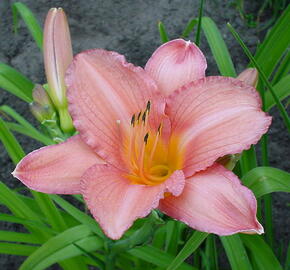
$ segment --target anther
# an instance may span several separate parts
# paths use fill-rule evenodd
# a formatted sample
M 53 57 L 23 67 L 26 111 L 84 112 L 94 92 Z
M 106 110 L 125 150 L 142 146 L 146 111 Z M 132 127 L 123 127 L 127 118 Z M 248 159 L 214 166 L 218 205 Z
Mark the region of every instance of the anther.
M 131 124 L 134 128 L 135 124 L 135 115 L 134 113 L 131 119 Z
M 143 111 L 140 111 L 137 117 L 137 121 L 139 122 L 142 112 Z
M 146 107 L 146 111 L 148 111 L 148 114 L 150 112 L 151 104 L 150 100 L 149 102 L 148 100 Z
M 145 123 L 146 119 L 147 110 L 146 112 L 146 109 L 142 116 L 142 122 Z
M 158 134 L 162 133 L 161 132 L 162 125 L 161 122 L 158 128 Z
M 149 137 L 149 133 L 146 133 L 145 137 L 144 135 L 144 141 L 146 145 Z

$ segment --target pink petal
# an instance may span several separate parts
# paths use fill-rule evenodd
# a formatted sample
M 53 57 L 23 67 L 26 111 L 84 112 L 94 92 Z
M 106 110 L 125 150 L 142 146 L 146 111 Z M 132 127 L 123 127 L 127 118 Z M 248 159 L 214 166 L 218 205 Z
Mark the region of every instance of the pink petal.
M 155 80 L 158 84 L 159 89 L 161 89 L 164 94 L 167 95 L 171 94 L 173 91 L 190 82 L 204 77 L 207 66 L 206 60 L 203 54 L 197 46 L 189 41 L 186 41 L 182 39 L 177 39 L 166 43 L 161 46 L 156 50 L 148 61 L 146 65 L 145 69 Z
M 194 82 L 176 91 L 168 99 L 167 113 L 172 122 L 172 133 L 180 137 L 180 149 L 185 152 L 184 171 L 186 176 L 190 176 L 197 171 L 202 170 L 213 164 L 218 158 L 226 155 L 239 153 L 257 143 L 261 136 L 267 131 L 271 121 L 271 117 L 267 116 L 261 109 L 261 102 L 258 94 L 255 89 L 236 79 L 224 77 L 208 77 Z
M 227 170 L 223 166 L 215 164 L 215 165 L 202 172 L 196 174 L 192 177 L 186 179 L 186 184 L 183 193 L 178 197 L 168 197 L 160 201 L 159 209 L 166 214 L 187 224 L 191 227 L 198 230 L 221 235 L 228 235 L 240 232 L 251 233 L 263 233 L 263 228 L 256 218 L 257 203 L 253 193 L 247 188 L 241 185 L 240 181 L 232 172 Z
M 97 220 L 107 236 L 113 239 L 119 239 L 123 234 L 133 223 L 137 218 L 141 218 L 147 216 L 151 210 L 157 207 L 160 199 L 164 197 L 164 192 L 170 192 L 177 196 L 182 192 L 185 180 L 182 171 L 176 171 L 165 183 L 155 186 L 133 185 L 126 179 L 124 174 L 119 170 L 109 165 L 97 165 L 92 167 L 86 172 L 82 178 L 82 192 L 90 210 L 96 220 Z
M 80 181 L 83 174 L 88 168 L 95 164 L 103 164 L 104 162 L 81 140 L 79 135 L 72 137 L 65 142 L 57 145 L 47 146 L 34 151 L 26 156 L 20 161 L 12 174 L 21 181 L 28 187 L 34 190 L 46 193 L 73 194 L 76 194 L 80 193 Z
M 126 62 L 124 57 L 116 53 L 98 49 L 84 52 L 76 56 L 67 73 L 66 81 L 68 86 L 69 109 L 73 118 L 75 127 L 80 133 L 84 141 L 94 149 L 104 160 L 121 168 L 124 165 L 120 159 L 120 151 L 123 131 L 129 129 L 132 115 L 137 113 L 146 108 L 146 104 L 150 99 L 153 108 L 157 107 L 152 114 L 154 115 L 152 121 L 158 126 L 160 123 L 157 118 L 164 112 L 165 103 L 157 89 L 155 82 L 150 78 L 142 68 L 134 66 Z

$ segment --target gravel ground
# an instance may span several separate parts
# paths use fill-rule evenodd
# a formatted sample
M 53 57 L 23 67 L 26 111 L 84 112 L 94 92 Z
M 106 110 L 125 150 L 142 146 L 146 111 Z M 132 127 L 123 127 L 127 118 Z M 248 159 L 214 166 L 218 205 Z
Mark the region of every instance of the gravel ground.
M 171 38 L 175 38 L 179 36 L 190 18 L 197 16 L 198 10 L 198 1 L 186 0 L 149 0 L 145 1 L 139 0 L 126 0 L 122 1 L 112 0 L 103 1 L 97 0 L 78 1 L 74 0 L 57 1 L 37 0 L 27 0 L 21 1 L 29 6 L 42 25 L 49 7 L 63 7 L 68 15 L 74 49 L 75 53 L 92 48 L 103 48 L 117 51 L 125 56 L 136 65 L 144 65 L 156 47 L 160 45 L 157 23 L 160 19 L 164 23 Z M 42 56 L 22 21 L 17 35 L 13 34 L 12 27 L 11 4 L 16 1 L 8 0 L 1 0 L 0 5 L 0 61 L 13 66 L 35 82 L 44 83 L 44 74 Z M 231 1 L 207 1 L 205 8 L 205 15 L 209 16 L 215 21 L 222 32 L 231 53 L 237 72 L 243 71 L 248 62 L 239 46 L 227 29 L 226 22 L 230 22 L 242 36 L 251 50 L 255 51 L 255 44 L 264 36 L 255 29 L 250 29 L 245 25 Z M 269 146 L 270 162 L 272 166 L 286 170 L 288 169 L 290 152 L 289 145 L 289 140 L 285 135 L 287 134 L 280 117 L 275 109 L 270 112 L 274 119 L 269 134 Z M 286 211 L 287 195 L 277 192 L 274 196 L 274 216 L 276 239 L 285 243 L 289 237 L 289 216 Z M 14 167 L 4 149 L 0 144 L 0 179 L 13 188 L 17 188 L 23 186 L 19 181 L 11 177 L 10 173 Z M 0 91 L 0 105 L 6 104 L 12 107 L 32 123 L 37 124 L 30 113 L 25 103 L 6 92 Z M 0 269 L 6 269 L 13 270 L 18 268 L 23 258 L 14 256 L 0 255 Z M 217 75 L 218 71 L 208 47 L 206 45 L 203 38 L 201 47 L 207 58 L 208 64 L 207 75 Z M 27 153 L 41 145 L 23 136 L 16 136 Z M 14 225 L 1 223 L 0 228 L 8 230 L 20 230 Z M 255 11 L 257 3 L 253 2 L 248 8 Z M 193 36 L 189 37 L 194 40 Z

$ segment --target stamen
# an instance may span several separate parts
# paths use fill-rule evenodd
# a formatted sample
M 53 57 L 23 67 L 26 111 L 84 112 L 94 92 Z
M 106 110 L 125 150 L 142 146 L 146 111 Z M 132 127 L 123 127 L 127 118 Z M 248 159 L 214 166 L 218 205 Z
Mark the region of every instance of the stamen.
M 129 139 L 129 149 L 128 156 L 130 159 L 131 165 L 136 169 L 138 169 L 137 162 L 138 159 L 137 158 L 138 153 L 136 153 L 136 147 L 135 143 L 136 139 L 136 131 L 138 131 L 135 126 L 136 124 L 136 116 L 134 113 L 131 119 L 131 125 Z
M 154 142 L 150 155 L 148 163 L 148 168 L 150 168 L 152 164 L 153 158 L 156 151 L 157 146 L 160 134 L 161 134 L 162 124 L 160 123 Z
M 145 152 L 145 148 L 147 144 L 149 136 L 149 133 L 146 133 L 145 137 L 144 135 L 144 142 L 142 146 L 141 154 L 139 160 L 139 171 L 141 176 L 144 177 L 144 171 L 143 173 L 144 165 L 144 160 Z

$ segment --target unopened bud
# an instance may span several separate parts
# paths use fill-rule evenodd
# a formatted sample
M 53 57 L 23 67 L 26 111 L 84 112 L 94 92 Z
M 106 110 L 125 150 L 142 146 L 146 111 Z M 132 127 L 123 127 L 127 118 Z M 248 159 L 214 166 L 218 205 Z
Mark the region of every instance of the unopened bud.
M 31 104 L 30 102 L 30 109 L 35 118 L 41 123 L 46 120 L 50 120 L 55 118 L 55 112 L 51 106 L 46 105 L 42 105 L 36 102 L 32 102 Z
M 246 83 L 247 84 L 256 88 L 258 81 L 258 73 L 257 69 L 253 68 L 248 68 L 239 74 L 237 78 L 238 79 Z
M 47 93 L 45 89 L 42 85 L 38 84 L 36 84 L 32 91 L 33 101 L 39 104 L 44 106 L 47 105 L 51 105 L 49 106 L 53 107 L 51 100 Z
M 51 99 L 59 114 L 60 124 L 63 131 L 68 132 L 73 130 L 72 120 L 68 112 L 67 106 L 66 88 L 64 79 L 66 70 L 71 62 L 73 57 L 71 41 L 66 15 L 61 8 L 52 8 L 48 13 L 45 23 L 44 30 L 44 56 L 45 70 L 48 83 L 48 92 Z
M 225 156 L 224 156 L 218 159 L 217 162 L 222 165 L 229 170 L 233 170 L 236 164 L 239 160 L 241 156 L 241 154 L 230 154 Z

